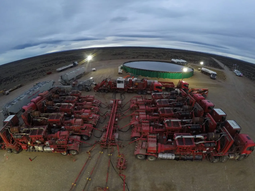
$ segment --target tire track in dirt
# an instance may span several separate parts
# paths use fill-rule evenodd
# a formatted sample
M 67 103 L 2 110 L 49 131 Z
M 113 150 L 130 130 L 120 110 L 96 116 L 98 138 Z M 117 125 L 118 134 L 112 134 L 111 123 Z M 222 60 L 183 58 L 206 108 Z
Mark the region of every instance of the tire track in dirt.
M 228 113 L 234 116 L 234 120 L 235 120 L 240 124 L 243 129 L 243 133 L 247 133 L 254 137 L 255 128 L 254 127 L 255 119 L 253 115 L 255 111 L 254 104 L 253 100 L 251 99 L 250 98 L 248 94 L 253 91 L 254 91 L 254 86 L 253 82 L 246 78 L 242 78 L 238 77 L 231 71 L 226 67 L 224 67 L 224 64 L 213 58 L 211 59 L 213 59 L 220 65 L 225 68 L 225 74 L 227 78 L 225 82 L 224 84 L 223 82 L 224 88 L 224 92 L 222 92 L 223 96 L 224 96 L 222 100 L 224 101 L 228 101 L 229 104 L 226 104 L 226 107 L 231 111 L 226 113 L 228 114 Z
M 242 81 L 241 82 L 238 78 L 237 79 L 235 75 L 233 75 L 232 71 L 229 70 L 229 68 L 225 67 L 224 64 L 217 60 L 218 59 L 212 58 L 213 59 L 221 66 L 224 68 L 225 68 L 225 74 L 227 78 L 227 82 L 230 83 L 228 84 L 234 86 L 235 90 L 239 93 L 241 99 L 242 98 L 250 108 L 251 109 L 252 109 L 254 113 L 255 111 L 254 107 L 251 106 L 250 101 L 246 99 L 246 95 L 244 94 L 245 90 L 245 86 L 247 86 L 247 84 L 243 84 Z

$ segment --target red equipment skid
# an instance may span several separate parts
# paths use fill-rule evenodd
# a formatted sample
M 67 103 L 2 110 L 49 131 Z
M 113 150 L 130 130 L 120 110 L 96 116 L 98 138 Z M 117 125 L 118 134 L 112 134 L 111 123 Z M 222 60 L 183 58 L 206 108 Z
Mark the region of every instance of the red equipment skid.
M 182 80 L 179 80 L 178 84 L 177 84 L 176 88 L 182 89 L 186 91 L 190 90 L 189 89 L 189 84 L 186 82 Z
M 86 123 L 92 124 L 94 127 L 96 126 L 99 120 L 99 115 L 92 113 L 91 110 L 87 110 L 83 109 L 85 110 L 75 111 L 74 112 L 74 118 L 79 119 L 81 119 Z
M 102 147 L 115 146 L 117 145 L 118 134 L 117 131 L 117 123 L 118 119 L 117 112 L 118 107 L 121 105 L 121 101 L 119 100 L 112 100 L 112 108 L 110 116 L 110 118 L 106 127 L 105 126 L 105 131 L 107 132 L 104 132 L 100 140 L 101 145 Z
M 91 112 L 96 114 L 100 112 L 99 111 L 100 109 L 98 107 L 92 106 L 89 108 L 87 108 L 85 105 L 85 107 L 81 105 L 77 106 L 75 106 L 75 110 L 77 111 L 89 109 Z
M 166 119 L 165 118 L 163 123 L 151 123 L 147 120 L 145 120 L 140 123 L 134 124 L 134 128 L 132 129 L 131 138 L 133 140 L 134 140 L 141 137 L 146 137 L 150 134 L 156 134 L 161 141 L 164 142 L 169 138 L 175 133 L 190 133 L 194 134 L 203 133 L 214 132 L 216 129 L 216 123 L 210 115 L 211 114 L 207 114 L 206 123 L 204 123 L 204 118 L 200 117 L 194 117 L 190 119 L 178 119 L 176 118 Z
M 50 125 L 51 126 L 61 126 L 63 122 L 64 118 L 64 113 L 41 113 L 38 111 L 31 111 L 29 110 L 22 114 L 22 116 L 23 120 L 25 124 L 25 125 L 30 126 Z
M 66 130 L 70 132 L 74 135 L 78 135 L 81 136 L 82 139 L 85 140 L 85 141 L 90 139 L 92 135 L 92 133 L 94 128 L 92 124 L 84 124 L 83 120 L 81 119 L 71 119 L 73 120 L 65 121 L 64 123 L 64 127 L 63 125 L 62 130 Z
M 114 80 L 109 79 L 105 79 L 99 84 L 98 84 L 94 87 L 94 91 L 99 92 L 106 92 L 104 93 L 111 92 L 132 92 L 140 94 L 144 94 L 149 93 L 156 91 L 157 92 L 161 92 L 162 90 L 162 84 L 155 80 L 140 79 L 134 78 L 125 78 L 119 77 L 118 79 Z
M 34 151 L 42 151 L 60 153 L 66 156 L 68 152 L 73 155 L 77 155 L 79 151 L 80 137 L 78 136 L 70 136 L 68 131 L 58 131 L 57 133 L 51 134 L 48 133 L 48 126 L 41 126 L 29 128 L 25 128 L 17 126 L 18 124 L 17 120 L 17 116 L 13 115 L 7 118 L 5 126 L 0 130 L 0 135 L 5 145 L 5 149 L 9 152 L 17 153 L 23 150 Z
M 188 93 L 192 95 L 193 94 L 200 94 L 204 97 L 206 98 L 207 97 L 209 92 L 208 88 L 191 88 L 191 90 L 190 88 L 188 92 L 190 92 Z
M 151 105 L 155 102 L 154 101 L 153 99 L 149 99 L 142 96 L 136 96 L 130 100 L 130 109 L 136 109 L 140 106 L 138 105 Z
M 71 115 L 73 113 L 74 109 L 74 104 L 72 104 L 66 103 L 68 104 L 63 103 L 61 104 L 60 104 L 58 109 L 56 110 L 59 112 L 65 113 L 65 115 Z
M 170 106 L 175 107 L 181 107 L 185 104 L 182 102 L 177 102 L 175 98 L 174 100 L 168 99 L 161 99 L 154 101 L 156 102 L 156 106 L 159 107 L 172 107 Z
M 211 111 L 211 115 L 214 119 L 218 125 L 220 125 L 225 122 L 226 118 L 226 116 L 227 116 L 225 112 L 218 108 L 214 108 L 212 112 Z
M 230 121 L 227 128 L 223 127 L 216 132 L 212 132 L 199 134 L 181 133 L 174 133 L 170 139 L 168 136 L 166 144 L 162 144 L 157 141 L 157 136 L 152 134 L 147 136 L 147 138 L 142 138 L 137 141 L 136 148 L 134 153 L 138 159 L 144 159 L 147 157 L 148 161 L 153 161 L 157 158 L 163 159 L 182 160 L 201 160 L 207 158 L 209 161 L 214 163 L 219 161 L 224 162 L 228 159 L 232 159 L 241 160 L 248 157 L 254 149 L 255 143 L 251 140 L 249 136 L 245 134 L 239 134 L 239 128 L 237 124 L 232 121 Z
M 86 101 L 89 102 L 93 102 L 95 99 L 96 101 L 95 96 L 91 95 L 86 95 L 88 96 L 81 96 L 79 97 L 79 101 L 82 102 Z
M 162 84 L 162 89 L 164 89 L 166 91 L 171 91 L 175 89 L 175 86 L 173 82 L 166 82 L 160 81 L 158 82 Z

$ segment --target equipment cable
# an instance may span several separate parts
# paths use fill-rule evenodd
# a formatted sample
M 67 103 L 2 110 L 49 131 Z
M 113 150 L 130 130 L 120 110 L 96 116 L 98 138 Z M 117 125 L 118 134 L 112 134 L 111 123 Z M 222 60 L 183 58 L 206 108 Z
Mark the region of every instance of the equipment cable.
M 117 171 L 114 166 L 112 162 L 112 160 L 110 160 L 110 162 L 115 172 L 116 172 L 123 182 L 124 184 L 124 180 Z M 127 186 L 128 191 L 130 191 L 127 183 L 125 181 L 126 188 Z

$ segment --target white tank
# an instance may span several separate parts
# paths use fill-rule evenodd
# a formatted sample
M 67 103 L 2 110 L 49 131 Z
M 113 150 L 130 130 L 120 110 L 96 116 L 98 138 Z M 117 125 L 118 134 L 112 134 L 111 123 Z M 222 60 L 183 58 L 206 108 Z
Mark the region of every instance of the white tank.
M 83 75 L 85 72 L 85 67 L 80 67 L 82 68 L 78 68 L 72 71 L 66 73 L 62 75 L 61 74 L 61 79 L 67 82 L 71 80 L 76 79 Z

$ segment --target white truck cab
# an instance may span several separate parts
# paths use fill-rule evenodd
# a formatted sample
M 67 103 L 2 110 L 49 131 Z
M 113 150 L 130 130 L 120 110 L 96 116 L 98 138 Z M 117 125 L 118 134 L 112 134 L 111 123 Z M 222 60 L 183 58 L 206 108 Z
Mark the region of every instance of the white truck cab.
M 116 81 L 117 87 L 117 88 L 124 89 L 125 83 L 124 84 L 125 80 L 125 79 L 121 77 L 118 77 Z

